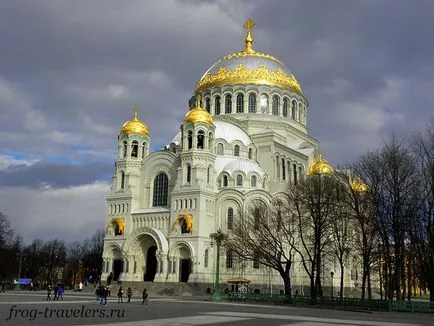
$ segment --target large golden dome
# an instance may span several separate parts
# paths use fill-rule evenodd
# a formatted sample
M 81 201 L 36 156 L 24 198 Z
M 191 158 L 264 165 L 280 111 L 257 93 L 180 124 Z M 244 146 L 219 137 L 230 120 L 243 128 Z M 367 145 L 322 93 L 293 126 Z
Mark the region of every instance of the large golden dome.
M 295 77 L 285 66 L 281 61 L 271 55 L 255 51 L 253 48 L 253 39 L 251 31 L 255 24 L 250 18 L 243 26 L 247 31 L 245 42 L 245 49 L 239 52 L 227 55 L 222 58 L 213 65 L 203 76 L 198 83 L 196 91 L 199 92 L 210 87 L 231 84 L 253 84 L 277 86 L 285 89 L 289 89 L 301 95 L 303 95 L 299 84 Z
M 134 113 L 133 118 L 125 122 L 120 129 L 121 133 L 130 134 L 139 134 L 143 136 L 149 136 L 149 130 L 146 124 L 142 121 L 138 119 L 138 111 L 137 107 L 134 107 Z
M 315 160 L 310 166 L 307 173 L 308 175 L 321 174 L 333 174 L 334 172 L 333 168 L 332 168 L 326 160 L 325 161 L 321 155 L 319 159 Z
M 200 94 L 196 95 L 196 104 L 194 108 L 188 111 L 184 118 L 184 123 L 204 123 L 210 126 L 213 122 L 213 118 L 211 114 L 204 109 L 204 108 L 200 107 Z

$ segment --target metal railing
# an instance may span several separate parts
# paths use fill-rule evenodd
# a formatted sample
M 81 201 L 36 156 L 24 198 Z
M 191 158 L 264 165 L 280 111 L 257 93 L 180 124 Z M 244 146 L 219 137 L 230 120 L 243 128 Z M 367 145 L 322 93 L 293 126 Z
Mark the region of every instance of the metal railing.
M 412 312 L 434 312 L 434 302 L 424 301 L 411 301 L 363 299 L 351 298 L 322 297 L 312 298 L 308 296 L 292 296 L 264 294 L 250 293 L 229 293 L 222 296 L 225 300 L 234 301 L 261 302 L 279 304 L 285 304 L 299 306 L 316 306 L 330 308 L 349 310 L 389 311 Z

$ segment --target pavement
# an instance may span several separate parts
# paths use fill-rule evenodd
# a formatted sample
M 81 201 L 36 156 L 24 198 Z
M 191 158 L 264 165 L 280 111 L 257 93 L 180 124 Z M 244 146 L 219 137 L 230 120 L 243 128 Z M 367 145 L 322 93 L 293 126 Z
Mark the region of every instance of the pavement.
M 21 326 L 53 325 L 60 326 L 80 325 L 143 326 L 207 325 L 230 325 L 245 326 L 249 325 L 286 326 L 367 326 L 423 326 L 434 325 L 434 315 L 430 314 L 383 312 L 365 313 L 312 308 L 305 308 L 259 304 L 236 303 L 230 302 L 211 302 L 208 297 L 178 297 L 156 296 L 150 295 L 149 305 L 142 305 L 138 295 L 133 298 L 131 303 L 118 303 L 116 297 L 109 297 L 107 306 L 102 306 L 95 301 L 95 297 L 90 293 L 66 292 L 63 301 L 46 301 L 46 292 L 22 292 L 8 292 L 0 294 L 0 325 Z

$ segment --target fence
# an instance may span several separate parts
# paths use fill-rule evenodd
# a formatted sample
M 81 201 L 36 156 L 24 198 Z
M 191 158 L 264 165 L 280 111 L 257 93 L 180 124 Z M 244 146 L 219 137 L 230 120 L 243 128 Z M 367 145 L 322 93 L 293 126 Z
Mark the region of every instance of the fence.
M 352 298 L 321 297 L 315 298 L 304 296 L 291 296 L 264 294 L 249 293 L 245 294 L 239 293 L 227 293 L 226 300 L 233 301 L 262 302 L 280 304 L 286 304 L 298 306 L 314 306 L 339 309 L 352 310 L 386 311 L 417 312 L 434 312 L 434 302 L 422 301 L 408 301 L 386 300 L 372 300 Z

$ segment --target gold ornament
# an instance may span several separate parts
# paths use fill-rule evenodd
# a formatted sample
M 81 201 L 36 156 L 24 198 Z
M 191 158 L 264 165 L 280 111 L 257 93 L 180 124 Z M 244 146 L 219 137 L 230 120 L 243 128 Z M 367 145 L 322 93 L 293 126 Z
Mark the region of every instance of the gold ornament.
M 264 65 L 260 65 L 257 69 L 248 69 L 244 64 L 240 64 L 235 70 L 229 71 L 222 67 L 215 75 L 207 73 L 199 82 L 197 89 L 199 91 L 213 86 L 217 86 L 225 84 L 256 84 L 277 86 L 290 89 L 301 95 L 302 95 L 301 87 L 296 79 L 293 75 L 287 76 L 280 68 L 277 72 L 269 71 Z
M 367 185 L 363 182 L 360 180 L 356 180 L 351 183 L 351 187 L 354 191 L 359 192 L 367 192 L 369 189 Z
M 139 134 L 143 136 L 148 136 L 149 134 L 149 130 L 146 124 L 142 121 L 138 119 L 138 111 L 137 107 L 134 107 L 133 112 L 134 110 L 134 114 L 132 119 L 125 122 L 120 129 L 121 133 L 130 134 Z
M 333 168 L 332 168 L 326 160 L 325 161 L 321 155 L 320 154 L 320 158 L 312 163 L 309 168 L 307 173 L 308 175 L 321 174 L 333 174 L 334 172 Z
M 208 125 L 210 125 L 213 123 L 213 119 L 212 115 L 203 108 L 200 105 L 200 94 L 196 94 L 196 101 L 195 108 L 192 109 L 188 111 L 184 118 L 184 123 L 204 123 Z
M 178 215 L 173 225 L 172 229 L 175 229 L 178 224 L 183 221 L 186 223 L 186 230 L 191 233 L 192 232 L 193 224 L 193 216 L 190 214 L 182 214 Z

